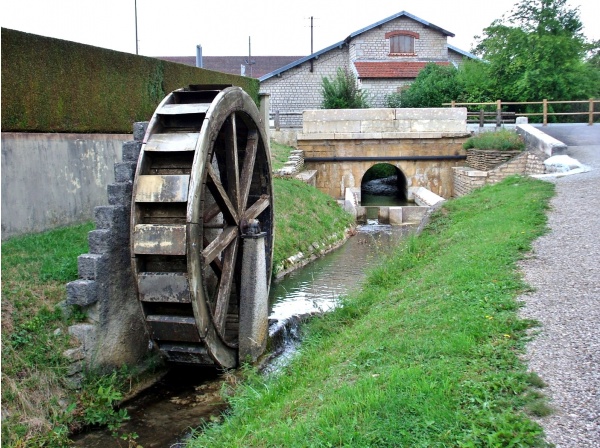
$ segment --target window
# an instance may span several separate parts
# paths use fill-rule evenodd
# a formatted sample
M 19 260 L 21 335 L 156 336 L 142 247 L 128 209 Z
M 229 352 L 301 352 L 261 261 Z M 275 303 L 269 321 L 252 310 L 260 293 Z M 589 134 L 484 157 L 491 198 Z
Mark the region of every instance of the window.
M 389 40 L 389 46 L 390 54 L 395 55 L 393 54 L 415 55 L 415 39 L 419 39 L 419 34 L 415 32 L 406 30 L 399 30 L 386 33 L 385 38 Z
M 406 35 L 398 35 L 390 37 L 390 53 L 395 54 L 399 53 L 403 53 L 414 54 L 414 37 Z

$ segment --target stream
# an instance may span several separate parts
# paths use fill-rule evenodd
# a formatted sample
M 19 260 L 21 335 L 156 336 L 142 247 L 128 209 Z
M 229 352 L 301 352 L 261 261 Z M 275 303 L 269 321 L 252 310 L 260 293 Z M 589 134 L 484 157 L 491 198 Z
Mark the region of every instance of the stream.
M 270 307 L 269 322 L 271 353 L 262 369 L 265 374 L 277 370 L 291 359 L 299 342 L 299 327 L 306 316 L 327 312 L 336 306 L 340 297 L 358 286 L 371 266 L 375 266 L 383 254 L 392 247 L 414 227 L 407 226 L 393 227 L 386 225 L 378 225 L 376 221 L 370 221 L 367 225 L 359 226 L 356 234 L 338 249 L 272 283 L 269 298 Z M 146 448 L 183 447 L 193 428 L 198 426 L 203 421 L 218 421 L 227 407 L 219 395 L 223 382 L 236 380 L 234 375 L 207 368 L 174 367 L 157 383 L 124 405 L 130 417 L 119 429 L 119 434 L 138 434 L 136 442 Z M 107 429 L 94 429 L 73 437 L 73 446 L 91 448 L 128 447 L 128 442 L 113 437 Z

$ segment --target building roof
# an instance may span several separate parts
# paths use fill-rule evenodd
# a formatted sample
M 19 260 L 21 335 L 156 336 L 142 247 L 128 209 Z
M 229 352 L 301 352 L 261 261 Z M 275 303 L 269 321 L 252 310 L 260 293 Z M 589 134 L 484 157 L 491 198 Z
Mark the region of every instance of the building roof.
M 375 62 L 371 61 L 367 62 L 355 61 L 354 64 L 358 74 L 358 78 L 366 79 L 367 78 L 416 78 L 418 74 L 425 66 L 429 62 L 415 62 L 389 61 Z M 450 64 L 448 61 L 434 62 L 438 65 L 442 65 L 446 66 Z
M 409 13 L 405 11 L 400 12 L 388 17 L 352 33 L 345 39 L 308 56 L 299 59 L 262 76 L 259 79 L 261 82 L 278 75 L 286 71 L 312 59 L 317 59 L 323 54 L 337 47 L 341 48 L 349 43 L 351 39 L 374 28 L 378 27 L 388 22 L 404 16 L 416 21 L 427 27 L 434 29 L 449 37 L 454 37 L 454 34 L 444 29 Z
M 241 65 L 246 65 L 246 76 L 250 76 L 258 78 L 291 62 L 298 60 L 302 56 L 252 56 L 251 60 L 255 63 L 250 66 L 246 63 L 248 56 L 203 56 L 202 59 L 204 69 L 212 70 L 237 75 L 241 75 Z M 196 56 L 159 56 L 158 59 L 192 66 L 196 66 Z
M 477 56 L 471 53 L 460 49 L 452 45 L 448 44 L 447 46 L 449 50 L 451 50 L 471 59 L 475 59 L 479 60 L 480 58 Z

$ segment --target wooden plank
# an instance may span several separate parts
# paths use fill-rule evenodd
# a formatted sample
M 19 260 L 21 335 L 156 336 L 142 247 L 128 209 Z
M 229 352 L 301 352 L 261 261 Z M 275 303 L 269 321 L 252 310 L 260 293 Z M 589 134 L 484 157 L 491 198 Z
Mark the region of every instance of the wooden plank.
M 162 302 L 191 303 L 187 273 L 176 272 L 170 273 L 163 272 L 157 273 L 151 273 L 143 272 L 138 275 L 138 291 L 140 295 L 140 300 L 147 302 Z
M 137 224 L 134 229 L 133 242 L 134 254 L 159 255 L 186 255 L 186 225 L 167 225 Z
M 229 304 L 235 268 L 235 262 L 237 257 L 238 241 L 236 238 L 225 250 L 223 258 L 223 268 L 221 277 L 219 283 L 217 298 L 214 314 L 215 322 L 218 332 L 222 335 L 224 335 L 225 326 L 227 314 L 229 308 Z
M 270 196 L 265 194 L 260 197 L 251 207 L 246 210 L 243 217 L 245 220 L 256 219 L 270 204 Z
M 237 212 L 229 198 L 218 177 L 211 165 L 207 165 L 208 180 L 207 185 L 216 202 L 219 206 L 225 218 L 228 223 L 237 225 L 239 224 Z
M 190 103 L 186 104 L 166 104 L 162 106 L 158 112 L 158 114 L 163 115 L 170 115 L 193 114 L 205 114 L 208 110 L 210 106 L 210 103 Z
M 135 202 L 187 202 L 190 176 L 188 175 L 138 175 L 135 193 Z
M 145 151 L 171 152 L 176 151 L 195 151 L 197 141 L 199 137 L 199 133 L 182 133 L 155 134 L 151 135 L 144 148 Z
M 215 238 L 202 252 L 202 257 L 204 262 L 204 266 L 209 265 L 231 242 L 234 239 L 238 236 L 238 227 L 232 226 L 226 229 Z
M 247 202 L 251 186 L 258 143 L 258 132 L 254 129 L 248 131 L 245 155 L 240 178 L 240 183 L 241 187 L 240 198 L 241 206 L 245 207 Z
M 239 172 L 239 166 L 237 140 L 237 127 L 235 113 L 232 114 L 229 120 L 230 124 L 226 129 L 225 144 L 226 148 L 225 153 L 225 159 L 227 175 L 227 180 L 228 188 L 227 192 L 236 210 L 240 210 L 240 192 L 239 187 L 240 183 Z
M 145 320 L 149 325 L 152 333 L 153 339 L 160 340 L 188 342 L 199 342 L 201 341 L 195 321 L 193 317 L 162 315 L 148 315 Z

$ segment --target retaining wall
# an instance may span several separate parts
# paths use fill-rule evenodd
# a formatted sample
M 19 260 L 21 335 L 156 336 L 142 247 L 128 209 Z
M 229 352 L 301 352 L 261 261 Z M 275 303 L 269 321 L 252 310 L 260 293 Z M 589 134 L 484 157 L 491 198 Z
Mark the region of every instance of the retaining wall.
M 114 165 L 121 160 L 121 148 L 124 142 L 131 139 L 131 134 L 59 134 L 37 133 L 2 133 L 1 186 L 2 190 L 1 205 L 1 240 L 17 235 L 37 232 L 92 219 L 94 206 L 107 204 L 106 186 L 114 181 Z

